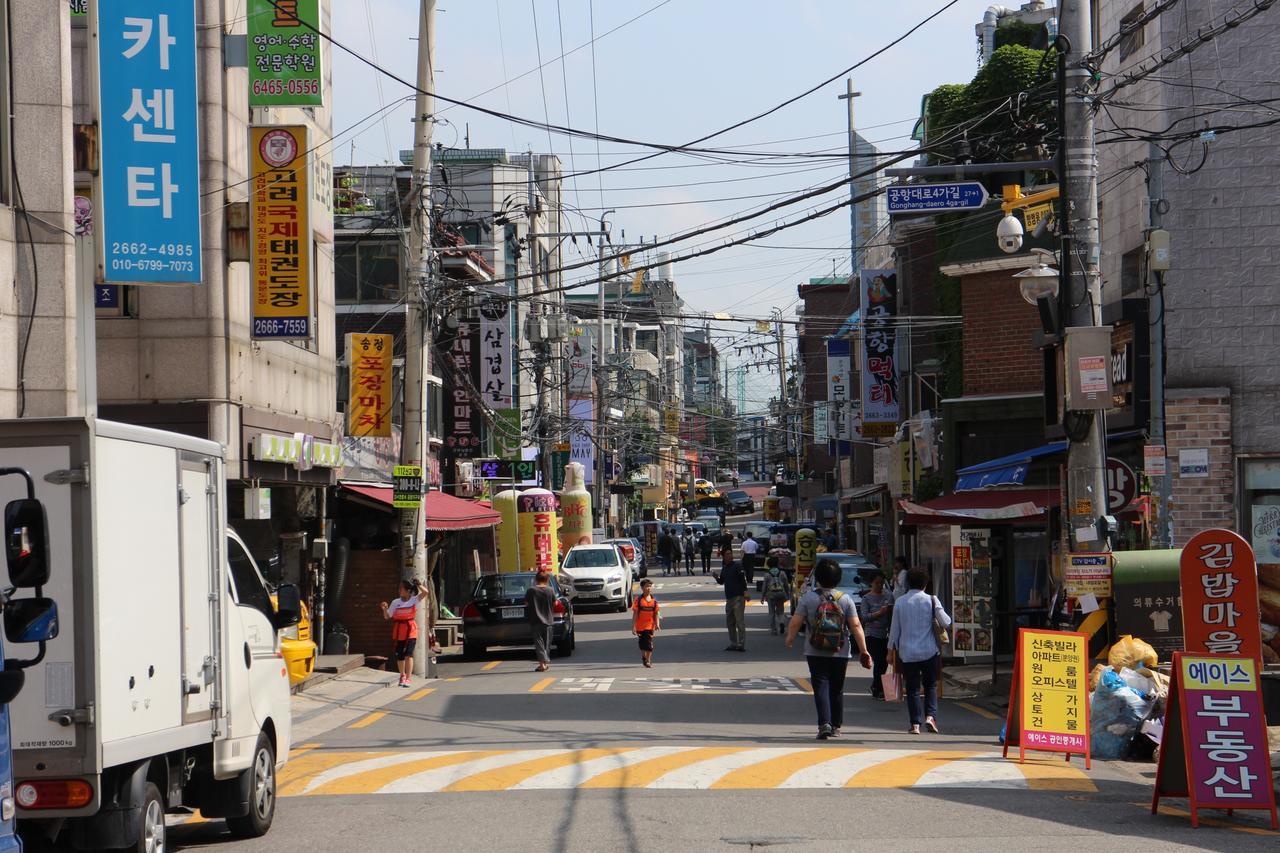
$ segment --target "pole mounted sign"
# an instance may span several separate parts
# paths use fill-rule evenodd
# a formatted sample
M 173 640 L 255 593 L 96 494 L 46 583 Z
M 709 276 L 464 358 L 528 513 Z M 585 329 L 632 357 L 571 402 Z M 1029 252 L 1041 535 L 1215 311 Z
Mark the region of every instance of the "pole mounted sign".
M 886 191 L 888 213 L 893 214 L 981 210 L 986 204 L 989 197 L 987 190 L 979 181 L 889 186 Z
M 252 245 L 253 293 L 251 335 L 252 339 L 307 340 L 311 339 L 312 293 L 310 272 L 311 246 L 309 170 L 306 164 L 306 126 L 257 126 L 250 129 Z
M 111 283 L 199 284 L 202 278 L 196 23 L 194 0 L 123 0 L 93 4 L 97 34 L 98 106 L 100 125 L 100 170 L 95 198 L 100 200 L 102 229 L 95 229 L 100 236 L 101 281 Z

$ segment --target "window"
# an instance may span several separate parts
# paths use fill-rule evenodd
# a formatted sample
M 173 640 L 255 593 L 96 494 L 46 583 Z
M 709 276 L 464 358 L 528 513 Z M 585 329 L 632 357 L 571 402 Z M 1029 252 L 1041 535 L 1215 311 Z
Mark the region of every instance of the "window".
M 404 255 L 400 239 L 365 239 L 340 243 L 334 246 L 335 299 L 339 303 L 385 303 L 398 301 L 402 291 L 401 275 Z
M 227 554 L 230 571 L 238 604 L 259 610 L 270 619 L 274 618 L 275 610 L 256 567 L 242 545 L 235 539 L 227 537 Z
M 940 399 L 938 374 L 929 372 L 917 372 L 916 377 L 916 395 L 915 404 L 916 412 L 929 411 L 936 414 L 939 410 Z
M 1145 43 L 1145 26 L 1137 23 L 1145 13 L 1144 4 L 1140 2 L 1120 20 L 1119 32 L 1123 34 L 1118 46 L 1119 54 L 1119 59 L 1122 63 L 1126 58 L 1137 52 Z

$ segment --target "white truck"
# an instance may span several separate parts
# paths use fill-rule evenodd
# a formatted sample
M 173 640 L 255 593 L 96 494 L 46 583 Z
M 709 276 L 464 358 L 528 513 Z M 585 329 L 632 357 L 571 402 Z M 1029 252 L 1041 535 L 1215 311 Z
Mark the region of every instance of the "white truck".
M 245 837 L 265 834 L 275 817 L 276 773 L 288 756 L 291 735 L 289 682 L 277 632 L 299 620 L 300 607 L 297 587 L 281 585 L 276 604 L 245 546 L 227 526 L 223 451 L 216 442 L 90 418 L 0 420 L 0 466 L 28 471 L 46 513 L 52 577 L 42 593 L 57 602 L 59 635 L 48 642 L 42 662 L 26 670 L 27 685 L 10 706 L 18 822 L 23 835 L 48 837 L 81 850 L 164 850 L 165 812 L 198 808 L 205 817 L 225 817 L 232 832 Z M 17 477 L 0 478 L 0 504 L 26 495 Z

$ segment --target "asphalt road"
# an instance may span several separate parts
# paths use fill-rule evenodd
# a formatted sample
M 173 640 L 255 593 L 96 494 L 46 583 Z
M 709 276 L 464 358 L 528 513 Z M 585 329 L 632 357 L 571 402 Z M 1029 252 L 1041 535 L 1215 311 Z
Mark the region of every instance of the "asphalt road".
M 1022 766 L 1002 759 L 996 739 L 1001 724 L 989 707 L 970 701 L 942 700 L 940 735 L 907 736 L 905 707 L 871 700 L 868 675 L 854 663 L 846 689 L 846 726 L 840 741 L 818 742 L 803 658 L 768 633 L 763 607 L 751 606 L 746 654 L 727 652 L 720 588 L 707 578 L 654 578 L 665 610 L 653 670 L 642 669 L 626 615 L 580 612 L 578 650 L 543 674 L 535 672 L 530 649 L 497 650 L 485 661 L 442 660 L 441 679 L 402 691 L 385 674 L 361 670 L 296 699 L 296 752 L 282 775 L 276 825 L 267 837 L 252 842 L 231 841 L 220 822 L 175 818 L 169 841 L 175 850 L 294 851 L 428 849 L 492 851 L 853 850 L 1116 850 L 1275 850 L 1280 840 L 1256 814 L 1213 815 L 1213 824 L 1193 830 L 1179 800 L 1157 817 L 1149 813 L 1152 767 L 1120 763 L 1035 759 Z

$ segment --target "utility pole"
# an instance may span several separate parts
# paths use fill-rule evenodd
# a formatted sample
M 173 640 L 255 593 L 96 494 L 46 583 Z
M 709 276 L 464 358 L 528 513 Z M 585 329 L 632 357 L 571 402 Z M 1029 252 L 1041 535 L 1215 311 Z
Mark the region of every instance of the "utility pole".
M 430 372 L 430 311 L 426 302 L 431 283 L 431 153 L 434 112 L 434 80 L 433 73 L 435 0 L 421 0 L 420 10 L 415 107 L 415 132 L 411 198 L 412 210 L 410 234 L 411 280 L 406 309 L 406 354 L 404 380 L 405 413 L 401 457 L 403 464 L 421 466 L 425 475 L 428 437 L 426 379 Z M 419 636 L 430 637 L 436 604 L 428 573 L 424 507 L 401 510 L 400 527 L 402 539 L 402 578 L 422 580 L 428 591 L 427 606 L 419 607 L 416 616 Z M 428 649 L 414 658 L 414 675 L 435 677 L 437 669 Z
M 608 524 L 608 515 L 606 507 L 606 463 L 604 450 L 607 400 L 609 393 L 609 376 L 606 369 L 610 347 L 605 344 L 605 282 L 607 275 L 607 265 L 612 262 L 606 258 L 605 249 L 607 236 L 606 217 L 617 211 L 609 210 L 600 215 L 598 240 L 599 276 L 597 306 L 598 314 L 595 353 L 596 362 L 594 366 L 596 382 L 595 418 L 596 422 L 595 451 L 597 464 L 595 506 L 598 519 L 597 527 L 604 529 Z M 621 322 L 621 311 L 616 322 Z
M 787 466 L 790 447 L 790 430 L 789 426 L 785 352 L 785 332 L 780 309 L 774 309 L 775 318 L 777 367 L 779 379 L 779 403 L 778 407 L 779 421 L 783 444 L 782 458 L 784 471 Z M 797 467 L 796 473 L 796 489 L 797 499 L 794 503 L 798 504 L 798 492 L 799 472 Z M 793 508 L 798 511 L 798 507 L 793 504 Z
M 1151 329 L 1151 443 L 1163 447 L 1167 457 L 1165 405 L 1165 325 L 1164 270 L 1168 261 L 1156 258 L 1155 232 L 1161 228 L 1163 196 L 1162 166 L 1165 160 L 1165 153 L 1156 142 L 1150 142 L 1147 166 L 1149 203 L 1148 268 L 1153 273 L 1157 285 L 1150 301 L 1155 320 Z M 1154 547 L 1167 548 L 1172 546 L 1171 527 L 1171 477 L 1167 469 L 1164 474 L 1154 478 L 1156 529 Z
M 1065 37 L 1064 76 L 1065 101 L 1062 106 L 1061 158 L 1065 173 L 1060 175 L 1062 190 L 1060 203 L 1071 244 L 1064 244 L 1061 261 L 1071 271 L 1065 277 L 1065 304 L 1071 327 L 1096 327 L 1101 325 L 1101 279 L 1099 265 L 1100 247 L 1097 188 L 1097 160 L 1092 107 L 1086 96 L 1092 75 L 1083 59 L 1093 49 L 1090 0 L 1063 0 L 1059 7 L 1059 32 Z M 1100 529 L 1102 518 L 1108 514 L 1108 492 L 1106 482 L 1106 430 L 1103 410 L 1091 411 L 1089 424 L 1081 439 L 1069 442 L 1067 459 L 1068 535 L 1074 551 L 1109 551 L 1108 539 Z M 1068 378 L 1072 375 L 1073 365 L 1067 365 Z
M 848 404 L 847 400 L 829 401 L 828 406 L 835 405 L 835 415 L 830 421 L 836 425 L 835 446 L 836 475 L 835 479 L 836 487 L 837 547 L 843 550 L 845 546 L 845 526 L 841 519 L 841 510 L 844 427 L 847 422 L 844 409 Z M 854 99 L 862 94 L 853 90 L 852 78 L 846 78 L 846 94 L 837 97 L 846 101 L 848 121 L 848 141 L 850 180 L 850 198 L 857 198 L 855 177 L 858 173 L 858 158 L 854 105 Z M 851 287 L 860 288 L 860 267 L 857 219 L 857 203 L 850 204 L 850 233 Z M 855 363 L 851 357 L 850 364 Z

